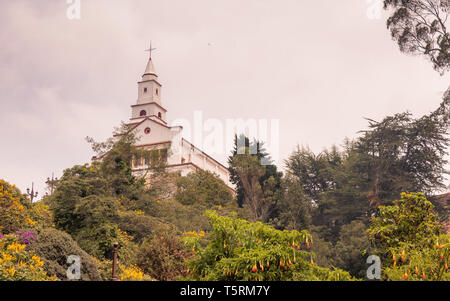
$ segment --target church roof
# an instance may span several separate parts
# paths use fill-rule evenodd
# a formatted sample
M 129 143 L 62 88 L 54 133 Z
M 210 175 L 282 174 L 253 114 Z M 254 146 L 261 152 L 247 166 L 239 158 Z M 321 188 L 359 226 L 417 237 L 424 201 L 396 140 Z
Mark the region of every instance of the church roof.
M 151 58 L 150 57 L 148 62 L 144 73 L 143 76 L 148 75 L 153 75 L 157 77 L 155 69 Z
M 131 105 L 131 107 L 135 107 L 144 106 L 151 104 L 153 104 L 157 106 L 164 111 L 167 112 L 167 110 L 160 104 L 154 101 L 150 101 L 152 102 L 140 103 L 133 105 Z
M 213 161 L 223 168 L 223 169 L 228 170 L 228 168 L 224 165 L 202 150 L 184 138 L 182 138 L 182 141 L 195 149 L 199 152 L 206 156 L 207 157 L 211 160 Z
M 147 115 L 144 119 L 138 122 L 132 122 L 125 125 L 131 126 L 127 132 L 128 133 L 132 131 L 139 126 L 139 125 L 148 120 L 160 125 L 168 129 L 179 128 L 184 128 L 181 126 L 168 126 L 160 122 L 156 121 L 148 116 Z M 113 136 L 120 136 L 120 134 L 116 134 Z

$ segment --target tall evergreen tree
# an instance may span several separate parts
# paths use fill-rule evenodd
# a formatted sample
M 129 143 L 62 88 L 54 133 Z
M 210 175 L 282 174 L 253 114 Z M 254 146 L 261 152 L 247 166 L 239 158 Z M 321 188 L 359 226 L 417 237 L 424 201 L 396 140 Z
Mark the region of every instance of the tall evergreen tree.
M 230 178 L 231 182 L 235 184 L 237 192 L 237 198 L 239 206 L 248 208 L 255 220 L 267 221 L 273 214 L 277 203 L 280 197 L 282 173 L 278 171 L 276 165 L 266 163 L 271 161 L 270 157 L 266 152 L 263 146 L 263 143 L 255 140 L 251 142 L 245 135 L 236 136 L 234 141 L 235 145 L 232 154 L 228 159 Z

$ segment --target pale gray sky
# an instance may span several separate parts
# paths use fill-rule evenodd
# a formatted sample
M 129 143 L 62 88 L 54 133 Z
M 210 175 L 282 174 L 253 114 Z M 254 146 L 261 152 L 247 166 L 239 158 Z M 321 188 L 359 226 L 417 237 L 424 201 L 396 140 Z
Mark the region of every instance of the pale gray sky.
M 409 110 L 419 117 L 437 107 L 450 82 L 449 75 L 441 77 L 424 58 L 403 55 L 391 39 L 385 25 L 385 14 L 380 20 L 370 20 L 367 15 L 367 0 L 278 1 L 272 0 L 171 0 L 157 1 L 81 0 L 81 20 L 69 20 L 66 16 L 67 3 L 63 0 L 31 1 L 22 0 L 12 1 L 0 0 L 0 90 L 1 112 L 0 177 L 15 184 L 24 191 L 34 181 L 40 192 L 44 192 L 44 180 L 54 172 L 60 177 L 64 168 L 88 162 L 93 154 L 83 137 L 90 135 L 101 141 L 110 136 L 113 128 L 130 117 L 130 105 L 136 103 L 137 83 L 145 68 L 149 40 L 157 49 L 152 58 L 163 86 L 162 101 L 168 111 L 169 121 L 180 118 L 192 119 L 194 109 L 203 111 L 204 119 L 251 118 L 278 118 L 280 122 L 280 160 L 287 158 L 297 144 L 309 145 L 314 152 L 341 142 L 346 137 L 355 138 L 359 130 L 367 127 L 364 117 L 379 119 L 386 115 Z M 225 155 L 219 158 L 225 164 Z

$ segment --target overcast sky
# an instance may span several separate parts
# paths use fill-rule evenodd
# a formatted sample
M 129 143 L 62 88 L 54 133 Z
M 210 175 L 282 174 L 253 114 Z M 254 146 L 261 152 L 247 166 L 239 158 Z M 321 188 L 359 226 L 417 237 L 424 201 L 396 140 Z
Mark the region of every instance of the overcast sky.
M 328 0 L 314 1 L 292 0 L 188 0 L 141 1 L 81 0 L 81 20 L 69 20 L 66 15 L 68 5 L 65 0 L 18 0 L 14 1 L 0 0 L 0 90 L 1 112 L 0 177 L 16 185 L 24 191 L 34 181 L 40 192 L 44 192 L 44 180 L 54 172 L 59 177 L 65 168 L 89 162 L 93 153 L 83 137 L 90 136 L 102 141 L 110 136 L 114 127 L 131 117 L 130 107 L 137 99 L 137 82 L 145 69 L 148 53 L 144 52 L 151 40 L 157 49 L 152 56 L 162 86 L 162 103 L 168 110 L 168 122 L 179 118 L 192 119 L 194 110 L 201 110 L 204 118 L 280 119 L 279 160 L 286 159 L 298 144 L 308 146 L 315 152 L 342 142 L 345 137 L 354 138 L 367 126 L 366 117 L 379 120 L 387 115 L 409 110 L 416 116 L 426 114 L 438 106 L 450 82 L 449 75 L 441 77 L 426 59 L 401 54 L 385 26 L 386 14 L 380 19 L 370 19 L 367 13 L 370 6 L 366 0 Z M 225 163 L 225 153 L 216 158 Z

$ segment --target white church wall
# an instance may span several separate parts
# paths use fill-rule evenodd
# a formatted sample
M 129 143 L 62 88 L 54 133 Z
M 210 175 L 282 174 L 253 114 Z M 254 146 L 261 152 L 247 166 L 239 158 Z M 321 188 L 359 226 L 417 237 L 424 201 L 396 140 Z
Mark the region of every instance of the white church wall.
M 176 128 L 171 129 L 156 122 L 152 120 L 146 120 L 139 125 L 134 130 L 136 137 L 138 140 L 136 145 L 142 145 L 158 143 L 164 142 L 171 141 L 174 136 L 181 130 Z M 147 135 L 145 130 L 149 127 L 150 131 Z
M 201 151 L 185 140 L 183 140 L 182 157 L 185 163 L 192 163 L 202 169 L 209 171 L 218 175 L 228 186 L 233 187 L 232 183 L 229 180 L 229 173 L 227 169 L 222 165 L 218 162 Z
M 147 64 L 146 70 L 141 80 L 138 84 L 138 96 L 137 105 L 132 105 L 132 115 L 131 124 L 138 124 L 134 130 L 137 139 L 136 146 L 140 146 L 148 149 L 165 148 L 170 145 L 167 162 L 169 172 L 178 172 L 184 176 L 199 169 L 207 170 L 218 175 L 231 189 L 235 186 L 229 182 L 229 174 L 227 168 L 222 165 L 211 157 L 182 138 L 182 127 L 169 127 L 164 124 L 166 120 L 166 112 L 161 103 L 161 86 L 158 81 L 157 76 L 151 58 L 150 58 Z M 147 168 L 142 160 L 138 166 L 133 167 L 134 172 L 141 172 Z M 146 117 L 140 118 L 141 109 L 146 111 Z M 159 118 L 153 116 L 157 116 L 161 113 Z M 144 131 L 149 128 L 149 131 Z
M 144 110 L 146 114 L 145 116 L 152 116 L 152 115 L 160 117 L 161 115 L 160 119 L 165 120 L 166 116 L 166 112 L 160 107 L 154 103 L 147 103 L 149 104 L 145 104 L 137 106 L 133 106 L 132 109 L 132 118 L 136 118 L 141 117 L 140 114 L 141 111 Z

